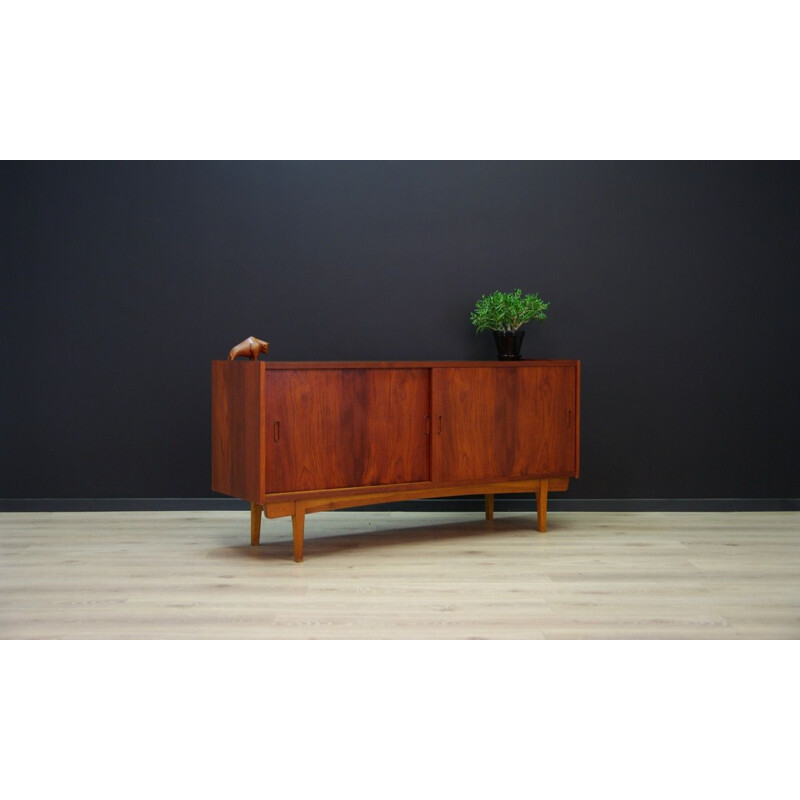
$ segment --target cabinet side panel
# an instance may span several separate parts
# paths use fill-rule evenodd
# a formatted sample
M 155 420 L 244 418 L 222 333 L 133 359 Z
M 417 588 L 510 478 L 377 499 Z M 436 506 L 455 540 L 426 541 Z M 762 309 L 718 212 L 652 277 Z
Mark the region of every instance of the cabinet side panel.
M 224 362 L 212 362 L 212 431 L 211 454 L 212 490 L 217 492 L 257 503 L 263 502 L 263 412 L 262 393 L 263 365 L 256 361 L 244 361 Z

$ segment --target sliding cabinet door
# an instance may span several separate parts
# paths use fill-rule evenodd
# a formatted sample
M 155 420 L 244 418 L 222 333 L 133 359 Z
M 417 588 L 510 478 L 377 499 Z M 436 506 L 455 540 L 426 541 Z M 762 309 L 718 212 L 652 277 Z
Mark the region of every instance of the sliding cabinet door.
M 546 476 L 571 476 L 577 474 L 576 430 L 577 394 L 577 368 L 572 366 L 521 366 L 433 368 L 432 373 L 432 406 L 433 424 L 432 447 L 433 481 L 438 482 L 505 479 Z
M 426 429 L 429 413 L 429 370 L 410 368 L 325 369 L 267 370 L 265 394 L 266 416 L 266 493 L 421 482 L 430 481 L 430 439 Z

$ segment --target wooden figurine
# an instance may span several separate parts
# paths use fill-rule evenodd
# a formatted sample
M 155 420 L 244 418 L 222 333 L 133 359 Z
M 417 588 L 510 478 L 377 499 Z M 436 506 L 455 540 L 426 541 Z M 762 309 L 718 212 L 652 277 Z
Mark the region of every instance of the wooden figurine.
M 251 336 L 233 347 L 229 353 L 228 360 L 234 360 L 238 357 L 247 357 L 251 360 L 257 360 L 261 353 L 267 354 L 269 349 L 269 343 Z

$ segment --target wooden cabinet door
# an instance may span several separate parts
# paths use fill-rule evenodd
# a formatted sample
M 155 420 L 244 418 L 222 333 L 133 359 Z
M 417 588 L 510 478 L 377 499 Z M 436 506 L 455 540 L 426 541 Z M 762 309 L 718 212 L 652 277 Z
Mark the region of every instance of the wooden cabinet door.
M 287 492 L 430 481 L 430 437 L 426 428 L 429 411 L 429 370 L 421 368 L 337 368 L 328 369 L 267 370 L 265 393 L 266 419 L 266 492 Z
M 433 481 L 438 482 L 577 475 L 577 450 L 576 445 L 577 377 L 576 368 L 571 366 L 480 367 L 470 368 L 433 368 L 432 373 L 432 412 L 433 416 L 432 455 Z

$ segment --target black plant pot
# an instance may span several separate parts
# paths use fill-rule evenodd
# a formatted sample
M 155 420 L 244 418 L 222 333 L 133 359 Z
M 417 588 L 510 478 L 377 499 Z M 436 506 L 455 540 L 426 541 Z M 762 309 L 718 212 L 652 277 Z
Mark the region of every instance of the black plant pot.
M 520 352 L 524 331 L 509 332 L 493 331 L 493 335 L 495 340 L 499 360 L 517 360 L 521 359 Z

